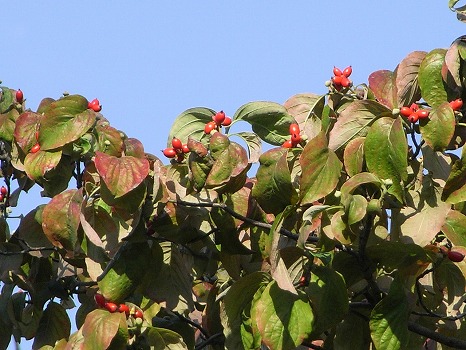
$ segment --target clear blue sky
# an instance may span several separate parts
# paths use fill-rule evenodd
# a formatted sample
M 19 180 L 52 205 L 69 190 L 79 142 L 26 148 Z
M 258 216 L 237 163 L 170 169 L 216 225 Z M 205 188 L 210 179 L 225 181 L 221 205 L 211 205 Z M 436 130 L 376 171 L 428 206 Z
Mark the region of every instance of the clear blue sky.
M 466 32 L 466 24 L 460 23 L 449 9 L 447 0 L 434 1 L 406 0 L 376 1 L 361 0 L 347 1 L 253 1 L 249 0 L 225 1 L 72 1 L 52 2 L 30 1 L 7 1 L 2 3 L 0 13 L 2 28 L 0 62 L 0 78 L 5 86 L 23 89 L 29 108 L 35 110 L 43 97 L 60 97 L 63 91 L 82 94 L 89 99 L 99 98 L 103 106 L 102 112 L 113 126 L 142 141 L 147 151 L 161 156 L 172 121 L 187 108 L 201 106 L 225 110 L 230 116 L 244 103 L 256 100 L 267 100 L 283 103 L 288 97 L 301 92 L 326 93 L 324 82 L 329 79 L 334 65 L 340 67 L 353 66 L 352 80 L 356 83 L 367 82 L 368 74 L 379 69 L 393 69 L 409 52 L 449 46 L 452 41 Z M 28 204 L 31 209 L 39 202 L 31 198 Z

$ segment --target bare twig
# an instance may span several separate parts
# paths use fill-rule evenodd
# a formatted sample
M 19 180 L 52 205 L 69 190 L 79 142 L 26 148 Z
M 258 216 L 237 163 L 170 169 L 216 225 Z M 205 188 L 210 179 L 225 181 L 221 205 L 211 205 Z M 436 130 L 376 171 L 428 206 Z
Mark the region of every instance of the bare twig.
M 223 333 L 216 333 L 200 343 L 195 346 L 195 350 L 199 350 L 215 342 L 220 342 L 223 337 L 224 339 L 224 337 Z

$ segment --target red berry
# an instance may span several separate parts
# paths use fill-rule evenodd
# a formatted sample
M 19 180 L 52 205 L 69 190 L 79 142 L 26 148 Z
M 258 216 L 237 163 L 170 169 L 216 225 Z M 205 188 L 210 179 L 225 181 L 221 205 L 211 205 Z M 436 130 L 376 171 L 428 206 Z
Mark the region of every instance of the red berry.
M 183 153 L 189 153 L 190 151 L 190 150 L 187 145 L 188 144 L 183 144 L 182 149 Z
M 134 313 L 134 317 L 137 318 L 141 318 L 142 320 L 143 316 L 143 312 L 141 310 L 137 309 L 136 309 Z
M 342 75 L 342 71 L 338 68 L 334 66 L 333 71 L 334 76 L 337 77 Z
M 341 85 L 343 76 L 335 76 L 331 78 L 333 79 L 332 80 L 335 85 Z
M 282 145 L 282 147 L 287 148 L 292 148 L 293 146 L 293 144 L 291 140 L 289 140 L 285 141 Z
M 464 260 L 465 255 L 458 251 L 449 251 L 447 255 L 449 259 L 453 262 L 460 262 Z
M 121 304 L 118 306 L 118 310 L 120 313 L 124 313 L 123 312 L 127 315 L 129 315 L 130 311 L 129 307 L 125 304 Z
M 401 115 L 407 117 L 408 117 L 414 112 L 411 109 L 411 108 L 404 106 L 405 107 L 401 107 L 400 112 Z
M 300 128 L 298 124 L 294 123 L 291 123 L 289 129 L 290 135 L 297 134 L 301 133 L 300 132 Z
M 229 117 L 225 117 L 224 121 L 223 121 L 222 125 L 228 127 L 226 126 L 230 126 L 232 122 L 232 119 Z
M 221 125 L 224 121 L 226 117 L 225 113 L 223 111 L 219 111 L 221 112 L 217 112 L 213 117 L 213 121 L 218 125 Z
M 344 76 L 348 78 L 352 73 L 352 66 L 349 66 L 345 68 L 342 73 Z
M 300 141 L 301 143 L 301 138 L 300 134 L 292 134 L 291 137 L 291 141 L 293 145 L 294 146 L 296 146 Z
M 114 313 L 116 310 L 117 312 L 118 307 L 115 303 L 111 302 L 107 302 L 106 304 L 105 302 L 105 307 L 109 312 Z
M 100 102 L 96 97 L 95 99 L 89 102 L 88 104 L 88 108 L 91 109 L 96 112 L 100 112 L 102 108 L 100 104 Z
M 95 302 L 101 307 L 105 307 L 106 303 L 106 301 L 102 294 L 96 293 L 94 296 Z
M 217 124 L 213 121 L 209 122 L 205 125 L 204 131 L 206 134 L 210 134 L 212 131 L 213 130 L 217 128 Z
M 37 143 L 31 148 L 30 152 L 33 153 L 35 153 L 39 151 L 40 149 L 40 145 L 41 144 Z
M 163 153 L 165 157 L 170 158 L 174 158 L 176 155 L 177 154 L 174 148 L 167 148 L 163 150 Z
M 345 76 L 343 75 L 341 78 L 341 86 L 345 87 L 349 87 L 351 84 L 351 80 L 350 80 Z
M 457 99 L 449 102 L 449 103 L 451 107 L 454 111 L 456 111 L 462 108 L 463 104 L 463 102 L 461 98 L 459 98 Z
M 411 114 L 408 118 L 408 121 L 412 123 L 416 123 L 417 122 L 419 118 L 417 114 L 415 113 Z
M 21 104 L 23 101 L 24 96 L 22 91 L 19 88 L 16 92 L 15 97 L 17 102 Z
M 416 112 L 419 108 L 418 104 L 414 103 L 412 103 L 410 107 L 410 108 L 412 112 Z
M 416 112 L 416 113 L 419 118 L 420 119 L 427 118 L 429 115 L 429 111 L 424 109 L 421 109 Z
M 6 193 L 8 192 L 6 187 L 5 186 L 1 186 L 0 190 L 0 194 L 4 195 L 8 194 Z
M 183 146 L 183 145 L 180 139 L 179 139 L 175 137 L 173 137 L 172 141 L 172 145 L 175 150 L 182 150 Z
M 309 282 L 307 278 L 305 277 L 307 276 L 301 276 L 299 280 L 299 286 L 304 287 L 309 285 Z
M 38 129 L 35 133 L 35 138 L 37 142 L 39 139 L 39 132 Z

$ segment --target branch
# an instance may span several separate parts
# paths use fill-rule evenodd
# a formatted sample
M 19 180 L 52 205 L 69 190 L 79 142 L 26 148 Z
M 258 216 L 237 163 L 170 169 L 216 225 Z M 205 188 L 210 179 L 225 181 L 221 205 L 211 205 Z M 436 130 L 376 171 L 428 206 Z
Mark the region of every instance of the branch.
M 220 338 L 224 338 L 224 337 L 223 333 L 216 333 L 208 338 L 197 345 L 196 345 L 194 349 L 197 350 L 201 349 L 215 342 L 220 342 Z
M 442 344 L 446 345 L 455 349 L 466 349 L 466 341 L 456 338 L 447 336 L 422 326 L 416 323 L 410 321 L 408 324 L 408 329 L 412 332 L 428 338 Z
M 17 239 L 18 241 L 26 247 L 26 248 L 23 249 L 19 251 L 6 251 L 0 250 L 0 255 L 8 256 L 15 255 L 25 254 L 31 252 L 37 252 L 54 251 L 58 251 L 57 247 L 31 247 L 25 240 L 18 238 Z

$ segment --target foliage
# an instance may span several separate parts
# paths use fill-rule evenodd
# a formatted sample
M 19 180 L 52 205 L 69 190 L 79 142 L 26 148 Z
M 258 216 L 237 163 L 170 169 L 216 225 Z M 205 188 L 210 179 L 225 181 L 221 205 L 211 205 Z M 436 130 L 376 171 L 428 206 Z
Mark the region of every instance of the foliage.
M 229 120 L 210 108 L 192 108 L 178 115 L 166 140 L 176 154 L 166 166 L 157 156 L 145 152 L 142 143 L 113 128 L 100 112 L 99 102 L 77 95 L 43 99 L 36 111 L 27 109 L 22 93 L 1 86 L 0 113 L 0 160 L 5 189 L 1 192 L 0 249 L 0 349 L 7 349 L 12 334 L 15 340 L 34 339 L 34 349 L 261 349 L 291 349 L 300 345 L 316 349 L 422 349 L 437 342 L 444 348 L 466 348 L 464 297 L 466 264 L 462 259 L 466 249 L 466 150 L 466 111 L 461 101 L 466 98 L 466 42 L 460 37 L 448 48 L 408 54 L 393 71 L 381 70 L 370 74 L 367 84 L 353 85 L 348 78 L 352 69 L 336 70 L 325 94 L 297 94 L 282 104 L 262 100 L 241 106 Z M 50 201 L 21 217 L 19 227 L 10 234 L 11 209 L 32 186 L 40 186 Z M 249 125 L 253 131 L 231 132 L 231 126 Z M 65 310 L 75 307 L 76 298 L 80 303 L 73 321 Z M 175 148 L 174 136 L 182 142 Z M 70 335 L 72 323 L 78 331 Z

